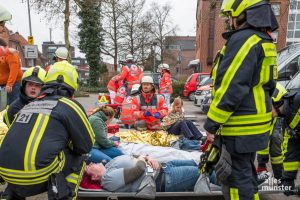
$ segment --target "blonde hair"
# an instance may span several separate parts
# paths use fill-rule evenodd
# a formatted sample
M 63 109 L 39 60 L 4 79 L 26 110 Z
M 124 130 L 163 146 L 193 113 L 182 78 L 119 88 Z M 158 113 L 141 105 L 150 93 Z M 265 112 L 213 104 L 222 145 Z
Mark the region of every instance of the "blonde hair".
M 173 109 L 174 107 L 175 106 L 179 106 L 177 105 L 183 106 L 183 100 L 179 97 L 181 96 L 179 96 L 175 98 L 173 102 Z
M 100 111 L 101 111 L 108 117 L 113 118 L 115 114 L 115 112 L 113 108 L 109 106 L 105 106 L 107 105 L 99 107 L 92 111 L 92 113 L 88 116 L 90 116 Z

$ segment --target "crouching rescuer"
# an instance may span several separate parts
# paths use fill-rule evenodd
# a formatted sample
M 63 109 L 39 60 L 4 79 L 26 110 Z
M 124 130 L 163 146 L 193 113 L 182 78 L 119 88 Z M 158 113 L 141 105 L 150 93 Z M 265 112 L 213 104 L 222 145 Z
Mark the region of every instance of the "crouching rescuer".
M 212 72 L 213 86 L 212 94 L 213 98 L 204 127 L 207 132 L 207 136 L 209 140 L 213 141 L 217 132 L 220 134 L 222 146 L 220 148 L 221 152 L 220 159 L 216 165 L 216 172 L 218 179 L 222 184 L 222 191 L 225 199 L 255 200 L 259 198 L 258 194 L 257 177 L 254 161 L 256 152 L 267 147 L 271 125 L 272 117 L 272 94 L 275 88 L 277 76 L 276 49 L 272 38 L 268 33 L 277 29 L 278 25 L 276 19 L 269 3 L 263 0 L 227 0 L 222 3 L 221 13 L 226 19 L 228 32 L 222 33 L 227 42 L 220 52 Z M 228 166 L 232 168 L 227 170 Z
M 51 67 L 47 74 L 41 94 L 37 99 L 24 106 L 17 115 L 2 143 L 0 149 L 0 175 L 8 184 L 6 189 L 2 194 L 2 199 L 11 199 L 18 200 L 44 192 L 48 190 L 48 199 L 76 199 L 78 186 L 80 181 L 81 173 L 85 166 L 85 155 L 90 151 L 94 141 L 94 134 L 83 108 L 80 104 L 71 98 L 78 87 L 78 75 L 74 67 L 69 66 L 63 67 L 57 65 Z

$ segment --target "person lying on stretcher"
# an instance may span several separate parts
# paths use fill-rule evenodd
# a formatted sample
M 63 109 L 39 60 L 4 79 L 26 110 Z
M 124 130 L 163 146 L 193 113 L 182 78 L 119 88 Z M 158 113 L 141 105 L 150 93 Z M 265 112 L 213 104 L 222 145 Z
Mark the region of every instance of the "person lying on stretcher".
M 160 163 L 148 156 L 143 156 L 135 157 L 127 155 L 123 155 L 113 159 L 104 166 L 103 164 L 99 163 L 96 164 L 92 163 L 86 166 L 85 175 L 84 179 L 88 178 L 88 179 L 101 185 L 103 189 L 112 192 L 135 192 L 139 191 L 140 186 L 146 176 L 153 173 L 157 192 L 179 192 L 192 191 L 194 190 L 194 186 L 200 175 L 198 165 L 192 160 L 175 160 L 164 163 Z M 215 172 L 210 177 L 210 182 L 216 184 Z

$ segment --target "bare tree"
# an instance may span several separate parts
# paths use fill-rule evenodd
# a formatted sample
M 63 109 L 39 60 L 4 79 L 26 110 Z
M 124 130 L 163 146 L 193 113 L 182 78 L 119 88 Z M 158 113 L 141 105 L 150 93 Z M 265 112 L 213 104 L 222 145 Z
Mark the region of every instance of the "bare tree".
M 114 65 L 116 70 L 118 63 L 118 56 L 120 51 L 119 46 L 120 40 L 121 40 L 123 36 L 121 32 L 123 26 L 123 22 L 121 19 L 123 12 L 126 12 L 126 8 L 124 6 L 124 1 L 120 0 L 103 0 L 103 14 L 102 14 L 104 18 L 103 21 L 103 26 L 104 34 L 103 36 L 104 40 L 104 44 L 102 50 L 102 54 L 109 56 L 114 59 Z
M 139 48 L 139 44 L 136 42 L 138 38 L 139 34 L 139 25 L 141 21 L 143 8 L 145 3 L 145 0 L 126 0 L 124 4 L 126 11 L 127 12 L 123 12 L 122 19 L 124 23 L 124 25 L 122 33 L 124 36 L 124 38 L 122 42 L 122 47 L 124 52 L 134 55 L 136 50 Z
M 58 19 L 64 18 L 64 36 L 66 48 L 69 50 L 69 54 L 68 58 L 70 61 L 71 55 L 71 46 L 69 38 L 69 28 L 70 24 L 71 8 L 75 9 L 75 11 L 77 7 L 76 5 L 78 2 L 78 0 L 31 0 L 30 4 L 38 13 L 42 13 L 48 21 L 57 20 L 58 22 Z
M 152 3 L 149 13 L 151 14 L 153 18 L 153 22 L 152 33 L 154 36 L 155 42 L 156 42 L 160 52 L 161 61 L 162 63 L 164 59 L 163 57 L 164 53 L 165 41 L 165 37 L 171 35 L 175 35 L 177 27 L 178 26 L 174 26 L 170 19 L 170 12 L 172 8 L 169 4 L 166 4 L 162 6 L 156 3 Z

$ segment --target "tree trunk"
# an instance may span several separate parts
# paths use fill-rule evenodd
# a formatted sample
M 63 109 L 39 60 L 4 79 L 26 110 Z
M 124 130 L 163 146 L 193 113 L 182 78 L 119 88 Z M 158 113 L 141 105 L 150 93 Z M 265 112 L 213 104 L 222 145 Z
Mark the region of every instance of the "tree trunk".
M 118 63 L 117 64 L 118 60 L 118 49 L 117 32 L 117 25 L 116 8 L 116 4 L 115 0 L 113 0 L 112 11 L 113 9 L 113 26 L 114 42 L 114 66 L 116 71 L 117 71 Z
M 69 33 L 70 17 L 70 0 L 65 0 L 65 7 L 64 14 L 65 18 L 64 23 L 64 36 L 66 48 L 67 48 L 69 52 L 68 59 L 69 63 L 71 60 L 71 47 L 69 37 Z

